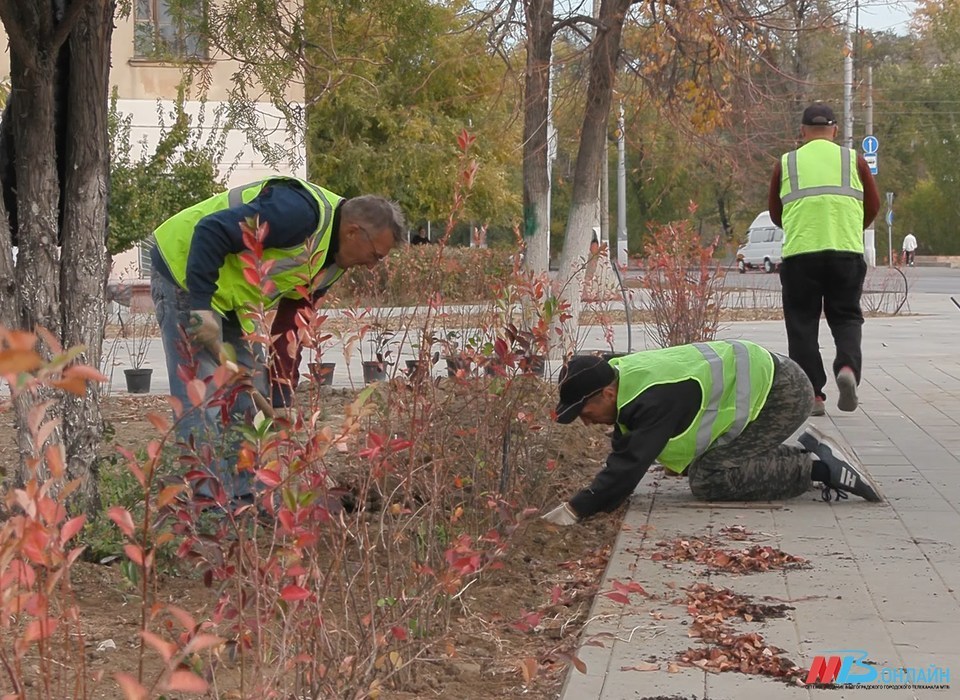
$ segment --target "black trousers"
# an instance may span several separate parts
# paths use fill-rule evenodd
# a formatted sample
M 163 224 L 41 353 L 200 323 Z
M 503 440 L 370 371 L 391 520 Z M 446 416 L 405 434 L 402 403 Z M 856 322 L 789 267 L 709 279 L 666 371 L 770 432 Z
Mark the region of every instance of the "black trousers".
M 833 365 L 834 377 L 845 365 L 854 371 L 858 384 L 861 376 L 862 357 L 861 346 L 863 317 L 860 304 L 866 268 L 862 254 L 830 251 L 793 255 L 783 260 L 780 270 L 784 317 L 788 341 L 789 355 L 804 371 L 810 380 L 817 397 L 825 398 L 824 389 L 826 377 L 820 352 L 818 335 L 821 310 L 825 315 L 835 341 L 836 355 Z

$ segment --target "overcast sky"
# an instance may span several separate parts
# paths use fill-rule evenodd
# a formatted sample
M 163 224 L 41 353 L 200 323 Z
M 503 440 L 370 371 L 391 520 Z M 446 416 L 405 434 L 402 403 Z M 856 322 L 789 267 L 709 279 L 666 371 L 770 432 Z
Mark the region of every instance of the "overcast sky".
M 909 32 L 909 22 L 913 11 L 918 3 L 910 0 L 861 0 L 859 17 L 861 27 L 877 31 L 892 31 L 898 34 L 905 34 Z

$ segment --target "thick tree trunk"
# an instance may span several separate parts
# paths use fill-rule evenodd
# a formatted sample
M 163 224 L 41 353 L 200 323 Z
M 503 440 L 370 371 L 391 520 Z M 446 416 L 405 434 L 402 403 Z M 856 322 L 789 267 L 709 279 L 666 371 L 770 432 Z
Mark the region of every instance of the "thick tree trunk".
M 553 21 L 553 0 L 529 0 L 525 3 L 527 40 L 527 49 L 524 102 L 523 167 L 523 190 L 524 234 L 526 245 L 525 266 L 535 272 L 547 272 L 549 267 L 550 194 L 548 132 L 549 89 L 552 55 Z
M 65 347 L 83 345 L 86 349 L 78 361 L 98 368 L 102 348 L 105 311 L 106 248 L 105 244 L 109 158 L 107 115 L 113 3 L 105 0 L 93 0 L 83 11 L 69 39 L 70 75 L 67 97 L 66 169 L 63 244 L 60 276 L 63 293 L 63 342 Z M 68 478 L 81 480 L 75 507 L 91 511 L 97 508 L 97 452 L 102 435 L 102 419 L 100 409 L 101 386 L 92 386 L 85 397 L 67 396 L 63 405 L 64 438 L 68 459 Z
M 4 304 L 3 320 L 26 330 L 46 329 L 65 346 L 85 345 L 82 361 L 95 366 L 99 363 L 104 315 L 106 185 L 108 169 L 107 115 L 109 57 L 113 4 L 108 0 L 0 0 L 0 14 L 11 41 L 11 102 L 7 114 L 12 135 L 6 155 L 13 161 L 12 173 L 4 172 L 4 185 L 15 194 L 18 256 L 15 272 L 15 304 Z M 48 444 L 63 444 L 67 458 L 68 478 L 82 482 L 73 506 L 88 510 L 96 506 L 95 457 L 102 431 L 98 388 L 79 401 L 52 390 L 18 397 L 15 406 L 21 460 L 12 481 L 21 484 L 35 475 L 27 469 L 25 457 L 42 455 L 44 445 L 35 445 L 28 429 L 28 416 L 39 402 L 54 400 L 47 419 L 61 418 L 61 426 L 48 437 Z M 0 259 L 0 286 L 9 262 Z M 42 469 L 36 476 L 42 481 L 48 476 Z M 0 301 L 8 291 L 0 288 Z M 41 347 L 48 354 L 55 348 Z
M 54 114 L 55 58 L 49 55 L 38 55 L 35 68 L 27 71 L 15 53 L 11 58 L 12 99 L 9 113 L 17 155 L 15 161 L 18 209 L 18 258 L 15 275 L 18 299 L 17 326 L 31 331 L 39 327 L 45 328 L 58 338 L 61 328 L 58 247 L 58 219 L 59 187 L 56 164 Z M 15 483 L 22 484 L 31 477 L 26 468 L 24 458 L 38 453 L 27 428 L 29 411 L 39 401 L 49 399 L 50 395 L 33 397 L 23 394 L 15 401 L 19 451 L 22 457 L 15 476 Z M 41 17 L 43 10 L 38 8 L 32 26 L 25 27 L 28 36 L 42 36 L 41 26 L 51 17 Z M 60 437 L 55 430 L 49 441 L 56 442 Z
M 586 105 L 575 167 L 571 206 L 566 229 L 559 273 L 562 284 L 562 297 L 569 305 L 571 320 L 565 325 L 564 336 L 568 351 L 576 340 L 582 301 L 585 265 L 589 252 L 591 230 L 595 220 L 602 156 L 606 147 L 607 129 L 622 31 L 631 0 L 602 0 L 599 17 L 600 24 L 591 48 L 590 71 Z

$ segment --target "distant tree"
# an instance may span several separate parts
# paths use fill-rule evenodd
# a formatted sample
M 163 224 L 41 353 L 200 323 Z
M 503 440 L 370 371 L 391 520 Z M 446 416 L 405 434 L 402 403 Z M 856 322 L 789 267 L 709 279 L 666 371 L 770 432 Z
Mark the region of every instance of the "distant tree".
M 227 184 L 218 169 L 223 161 L 229 124 L 222 124 L 219 113 L 214 115 L 214 122 L 204 137 L 205 113 L 203 106 L 195 123 L 184 109 L 185 90 L 181 89 L 172 109 L 166 115 L 160 105 L 157 110 L 160 127 L 160 141 L 151 151 L 144 142 L 131 142 L 132 116 L 119 113 L 116 90 L 112 98 L 109 119 L 111 162 L 111 194 L 109 204 L 110 229 L 107 241 L 108 252 L 111 256 L 127 250 L 148 237 L 161 223 L 174 214 L 225 189 Z M 166 119 L 173 122 L 167 127 Z
M 426 0 L 413 0 L 390 12 L 370 12 L 366 6 L 345 10 L 338 19 L 338 33 L 344 37 L 338 47 L 349 55 L 365 51 L 366 62 L 354 64 L 342 75 L 309 67 L 307 84 L 309 169 L 311 178 L 346 196 L 375 192 L 392 197 L 413 216 L 437 220 L 449 211 L 454 174 L 456 136 L 464 127 L 477 137 L 474 148 L 481 165 L 463 217 L 493 224 L 508 225 L 517 220 L 520 206 L 519 131 L 516 84 L 504 79 L 502 62 L 490 52 L 481 36 L 469 30 L 470 15 L 458 15 L 454 8 Z M 381 39 L 375 47 L 367 45 L 372 34 Z M 331 76 L 338 86 L 333 90 L 325 89 Z

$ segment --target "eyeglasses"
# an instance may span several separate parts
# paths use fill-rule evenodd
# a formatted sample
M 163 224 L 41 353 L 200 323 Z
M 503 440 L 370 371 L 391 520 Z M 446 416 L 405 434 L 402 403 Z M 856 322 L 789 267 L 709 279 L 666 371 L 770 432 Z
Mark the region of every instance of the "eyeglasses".
M 360 227 L 363 232 L 365 237 L 369 243 L 376 262 L 380 262 L 389 255 L 389 251 L 382 253 L 377 249 L 376 242 L 374 238 L 365 227 Z

